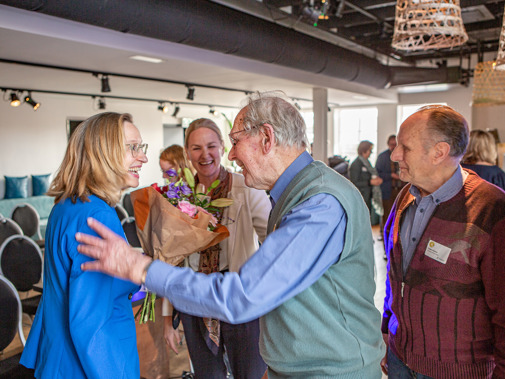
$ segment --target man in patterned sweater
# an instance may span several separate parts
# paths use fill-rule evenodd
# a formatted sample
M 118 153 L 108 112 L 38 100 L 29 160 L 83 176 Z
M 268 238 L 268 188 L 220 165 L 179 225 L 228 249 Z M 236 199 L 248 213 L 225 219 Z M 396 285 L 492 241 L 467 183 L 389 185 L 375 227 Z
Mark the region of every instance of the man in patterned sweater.
M 382 363 L 383 370 L 391 378 L 505 378 L 505 301 L 503 297 L 505 290 L 505 192 L 481 179 L 474 172 L 461 169 L 460 162 L 468 142 L 468 127 L 465 118 L 448 106 L 427 106 L 419 110 L 403 123 L 398 134 L 398 144 L 390 158 L 399 163 L 401 180 L 409 182 L 398 196 L 385 229 L 386 248 L 389 260 L 382 330 L 388 345 L 388 352 Z

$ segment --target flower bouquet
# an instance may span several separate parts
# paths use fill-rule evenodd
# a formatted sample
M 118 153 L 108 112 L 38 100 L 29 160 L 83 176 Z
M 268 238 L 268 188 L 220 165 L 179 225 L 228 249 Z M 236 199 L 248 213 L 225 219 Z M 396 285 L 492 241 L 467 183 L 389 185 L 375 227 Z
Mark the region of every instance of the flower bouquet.
M 217 223 L 217 219 L 213 214 L 220 208 L 226 207 L 232 204 L 233 200 L 225 198 L 211 200 L 209 194 L 219 183 L 218 179 L 206 190 L 202 184 L 195 187 L 195 178 L 187 167 L 184 171 L 185 182 L 181 179 L 176 182 L 160 188 L 156 184 L 132 192 L 131 197 L 134 210 L 138 236 L 144 252 L 152 257 L 173 265 L 177 265 L 187 256 L 195 252 L 201 251 L 220 242 L 229 236 L 228 228 Z M 156 295 L 146 290 L 145 302 L 135 317 L 140 316 L 140 324 L 149 320 L 154 321 L 154 303 Z M 169 175 L 176 176 L 175 170 L 169 170 Z

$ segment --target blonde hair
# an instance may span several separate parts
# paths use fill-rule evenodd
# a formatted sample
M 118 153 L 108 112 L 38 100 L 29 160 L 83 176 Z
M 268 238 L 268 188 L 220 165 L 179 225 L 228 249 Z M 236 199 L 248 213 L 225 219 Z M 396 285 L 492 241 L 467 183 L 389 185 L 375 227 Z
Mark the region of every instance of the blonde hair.
M 180 176 L 184 177 L 184 169 L 187 168 L 194 172 L 190 162 L 186 158 L 184 149 L 181 145 L 173 144 L 163 150 L 160 154 L 159 159 L 170 163 L 176 167 L 176 171 L 181 170 L 181 174 Z
M 54 196 L 56 203 L 69 197 L 74 203 L 79 199 L 85 203 L 90 195 L 95 195 L 113 206 L 119 201 L 122 187 L 124 186 L 127 171 L 124 167 L 124 160 L 126 149 L 125 145 L 124 122 L 133 123 L 131 115 L 109 112 L 105 112 L 91 117 L 81 123 L 75 130 L 70 137 L 64 158 L 48 192 L 48 196 Z
M 186 130 L 185 135 L 185 145 L 186 149 L 188 148 L 189 138 L 192 133 L 197 130 L 201 128 L 207 128 L 215 132 L 219 138 L 222 146 L 224 146 L 224 142 L 223 137 L 221 131 L 214 121 L 206 118 L 201 118 L 193 121 Z
M 463 162 L 467 164 L 474 164 L 480 161 L 486 162 L 494 165 L 496 164 L 497 154 L 496 142 L 494 136 L 490 133 L 486 131 L 477 129 L 470 132 L 470 138 L 466 154 L 463 158 Z

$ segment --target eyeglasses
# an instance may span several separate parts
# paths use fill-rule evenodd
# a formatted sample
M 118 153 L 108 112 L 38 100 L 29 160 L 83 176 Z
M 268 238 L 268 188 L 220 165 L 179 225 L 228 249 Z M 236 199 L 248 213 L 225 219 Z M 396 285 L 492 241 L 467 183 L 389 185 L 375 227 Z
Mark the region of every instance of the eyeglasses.
M 251 130 L 259 127 L 260 126 L 255 126 L 249 129 L 245 129 L 231 133 L 230 132 L 228 136 L 232 145 L 232 146 L 236 146 L 236 144 L 240 141 L 232 136 L 243 132 L 247 132 L 251 131 Z
M 127 148 L 127 150 L 130 150 L 132 157 L 136 158 L 141 150 L 144 154 L 145 155 L 146 153 L 148 148 L 148 144 L 147 143 L 141 144 L 136 143 L 134 144 L 126 144 Z

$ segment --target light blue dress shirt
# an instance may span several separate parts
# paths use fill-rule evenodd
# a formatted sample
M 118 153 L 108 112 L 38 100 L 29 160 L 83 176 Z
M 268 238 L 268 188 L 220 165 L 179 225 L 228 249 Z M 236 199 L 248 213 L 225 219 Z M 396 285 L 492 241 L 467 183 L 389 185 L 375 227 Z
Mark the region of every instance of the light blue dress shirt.
M 403 251 L 403 256 L 402 260 L 403 268 L 403 274 L 405 275 L 417 245 L 430 219 L 438 204 L 449 200 L 457 194 L 461 189 L 467 174 L 463 174 L 463 171 L 460 166 L 454 173 L 450 179 L 434 192 L 422 198 L 419 188 L 412 185 L 409 191 L 415 198 L 414 202 L 404 211 L 404 215 L 401 222 L 400 235 Z
M 208 275 L 197 273 L 190 269 L 174 267 L 157 260 L 149 267 L 146 279 L 146 287 L 160 295 L 169 299 L 176 309 L 186 313 L 202 317 L 212 317 L 232 323 L 244 323 L 262 316 L 298 294 L 318 280 L 329 267 L 337 262 L 343 248 L 347 217 L 339 201 L 330 194 L 318 194 L 294 208 L 284 216 L 278 228 L 268 236 L 257 252 L 244 264 L 238 273 L 215 273 Z M 291 164 L 279 178 L 270 192 L 273 201 L 277 200 L 295 176 L 313 160 L 308 153 L 304 152 Z

